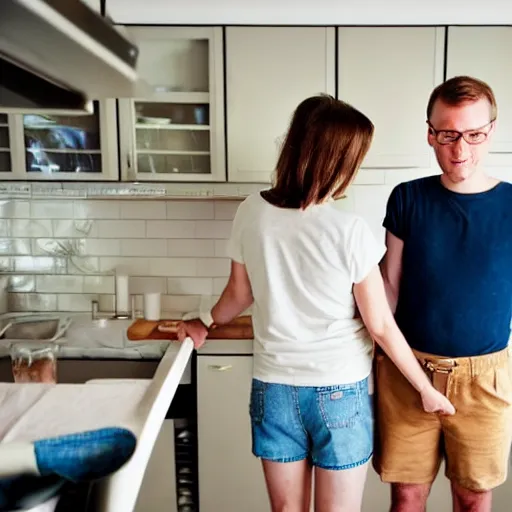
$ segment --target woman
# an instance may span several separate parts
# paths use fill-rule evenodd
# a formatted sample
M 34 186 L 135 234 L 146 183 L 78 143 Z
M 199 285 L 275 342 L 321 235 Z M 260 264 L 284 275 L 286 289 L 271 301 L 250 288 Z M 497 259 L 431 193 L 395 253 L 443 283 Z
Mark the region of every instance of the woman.
M 190 336 L 198 349 L 204 342 L 209 328 L 228 322 L 251 306 L 254 331 L 254 366 L 250 408 L 254 455 L 261 458 L 273 511 L 309 511 L 312 467 L 315 471 L 315 510 L 320 512 L 360 510 L 368 463 L 372 454 L 373 436 L 372 402 L 368 382 L 372 364 L 373 337 L 418 391 L 426 411 L 452 414 L 454 410 L 450 402 L 433 388 L 396 325 L 388 304 L 378 264 L 384 253 L 384 247 L 378 243 L 366 223 L 356 215 L 340 211 L 333 206 L 332 199 L 340 198 L 353 179 L 370 146 L 374 127 L 368 118 L 350 106 L 329 96 L 322 95 L 306 99 L 296 109 L 277 163 L 275 184 L 272 189 L 250 196 L 240 206 L 235 217 L 229 248 L 232 265 L 228 284 L 211 312 L 179 325 L 179 339 Z

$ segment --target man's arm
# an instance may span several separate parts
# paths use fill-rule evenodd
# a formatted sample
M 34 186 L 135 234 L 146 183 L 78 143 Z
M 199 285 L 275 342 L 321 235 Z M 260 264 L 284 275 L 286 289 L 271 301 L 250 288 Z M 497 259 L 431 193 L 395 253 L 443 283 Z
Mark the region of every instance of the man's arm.
M 388 302 L 393 313 L 395 312 L 398 300 L 400 284 L 402 272 L 402 255 L 404 242 L 389 231 L 386 231 L 386 237 L 385 241 L 387 249 L 386 253 L 380 264 L 381 271 L 383 278 Z

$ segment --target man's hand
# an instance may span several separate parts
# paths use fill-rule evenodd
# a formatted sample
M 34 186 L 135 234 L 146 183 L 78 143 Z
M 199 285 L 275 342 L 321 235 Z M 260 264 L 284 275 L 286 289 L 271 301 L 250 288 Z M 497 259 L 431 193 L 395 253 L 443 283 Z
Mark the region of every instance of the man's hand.
M 194 347 L 196 350 L 203 346 L 206 340 L 208 334 L 208 330 L 204 324 L 198 319 L 191 319 L 191 320 L 180 322 L 177 327 L 177 335 L 180 342 L 184 341 L 186 337 L 190 337 L 193 341 Z

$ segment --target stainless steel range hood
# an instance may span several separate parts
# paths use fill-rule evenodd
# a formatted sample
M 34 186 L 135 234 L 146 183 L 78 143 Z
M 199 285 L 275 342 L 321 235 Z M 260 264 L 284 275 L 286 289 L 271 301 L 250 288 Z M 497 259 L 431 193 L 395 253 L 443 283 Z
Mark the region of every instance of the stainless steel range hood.
M 136 67 L 138 55 L 138 48 L 120 33 L 109 20 L 102 17 L 79 0 L 0 0 L 0 112 L 89 112 L 92 108 L 92 100 L 117 97 L 134 97 L 139 86 Z

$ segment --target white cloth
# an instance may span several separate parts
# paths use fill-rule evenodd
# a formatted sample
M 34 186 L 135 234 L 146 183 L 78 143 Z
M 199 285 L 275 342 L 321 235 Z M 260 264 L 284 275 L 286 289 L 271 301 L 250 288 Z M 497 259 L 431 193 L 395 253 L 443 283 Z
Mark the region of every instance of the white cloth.
M 235 261 L 246 265 L 254 297 L 253 313 L 254 339 L 254 377 L 267 382 L 308 386 L 320 386 L 356 382 L 370 375 L 373 343 L 362 321 L 355 318 L 355 302 L 352 289 L 354 284 L 364 280 L 385 254 L 384 243 L 379 243 L 366 222 L 359 216 L 339 210 L 330 202 L 310 207 L 305 210 L 278 208 L 265 201 L 259 193 L 250 196 L 241 204 L 234 219 L 228 254 Z
M 32 383 L 26 384 L 16 384 L 4 383 L 0 384 L 0 450 L 3 443 L 18 442 L 27 442 L 79 432 L 107 427 L 129 427 L 136 415 L 151 380 L 134 380 L 115 383 L 67 384 L 52 385 Z

